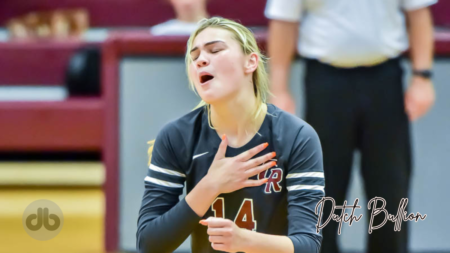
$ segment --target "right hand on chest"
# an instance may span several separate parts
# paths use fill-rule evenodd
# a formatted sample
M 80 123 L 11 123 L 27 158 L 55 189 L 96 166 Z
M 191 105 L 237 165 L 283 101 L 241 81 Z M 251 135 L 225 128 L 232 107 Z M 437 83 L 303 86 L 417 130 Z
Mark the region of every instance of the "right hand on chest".
M 229 193 L 247 187 L 252 187 L 259 186 L 267 182 L 267 179 L 251 180 L 249 178 L 258 174 L 276 165 L 276 162 L 266 162 L 276 156 L 275 151 L 252 159 L 250 159 L 267 147 L 268 143 L 261 144 L 234 157 L 225 157 L 228 142 L 226 136 L 224 135 L 221 143 L 213 161 L 207 173 L 206 178 L 214 187 L 218 192 L 218 194 L 225 193 Z

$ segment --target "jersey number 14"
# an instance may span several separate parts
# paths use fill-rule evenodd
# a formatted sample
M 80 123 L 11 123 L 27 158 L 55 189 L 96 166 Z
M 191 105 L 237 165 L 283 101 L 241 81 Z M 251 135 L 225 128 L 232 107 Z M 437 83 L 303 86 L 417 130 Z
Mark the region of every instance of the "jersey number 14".
M 244 228 L 249 230 L 256 231 L 257 222 L 254 218 L 253 209 L 253 199 L 245 198 L 242 203 L 234 221 L 237 226 L 241 228 Z M 218 197 L 212 204 L 212 209 L 214 212 L 215 217 L 220 218 L 224 218 L 225 210 L 225 205 L 223 197 Z

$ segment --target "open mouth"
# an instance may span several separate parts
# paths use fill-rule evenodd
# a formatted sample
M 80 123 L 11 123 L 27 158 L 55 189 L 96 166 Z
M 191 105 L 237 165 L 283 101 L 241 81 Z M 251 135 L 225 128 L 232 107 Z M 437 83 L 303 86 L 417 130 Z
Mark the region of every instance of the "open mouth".
M 203 84 L 213 79 L 214 77 L 214 76 L 207 74 L 200 76 L 200 83 Z

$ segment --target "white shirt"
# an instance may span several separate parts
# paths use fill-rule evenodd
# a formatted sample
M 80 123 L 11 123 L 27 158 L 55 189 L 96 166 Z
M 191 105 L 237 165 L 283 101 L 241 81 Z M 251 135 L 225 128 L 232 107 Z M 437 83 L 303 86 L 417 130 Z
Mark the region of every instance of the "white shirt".
M 328 64 L 340 67 L 368 66 L 377 64 L 399 55 L 408 48 L 408 36 L 403 11 L 409 11 L 429 6 L 437 2 L 437 0 L 268 0 L 265 12 L 266 18 L 291 22 L 300 22 L 300 29 L 297 49 L 300 55 L 307 58 L 317 59 Z
M 193 22 L 193 23 L 181 21 L 176 19 L 173 19 L 154 26 L 150 29 L 151 34 L 157 36 L 163 36 L 182 35 L 187 36 L 191 35 L 191 33 L 195 31 L 198 26 L 198 22 Z

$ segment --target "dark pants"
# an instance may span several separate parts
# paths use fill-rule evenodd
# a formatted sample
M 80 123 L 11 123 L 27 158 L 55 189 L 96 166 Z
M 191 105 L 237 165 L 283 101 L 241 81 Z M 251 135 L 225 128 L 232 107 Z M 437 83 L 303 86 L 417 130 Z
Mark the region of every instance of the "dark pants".
M 306 94 L 306 121 L 314 127 L 318 134 L 322 144 L 324 159 L 325 184 L 325 192 L 326 196 L 335 198 L 336 205 L 342 205 L 346 197 L 351 172 L 352 160 L 355 149 L 361 150 L 361 167 L 367 201 L 377 196 L 386 199 L 386 208 L 389 214 L 396 215 L 399 204 L 402 198 L 408 197 L 411 168 L 411 158 L 409 128 L 409 122 L 404 109 L 404 101 L 402 84 L 403 76 L 403 71 L 400 65 L 400 59 L 393 59 L 376 66 L 347 69 L 336 68 L 307 58 L 306 63 L 305 90 Z M 394 232 L 394 222 L 388 221 L 382 228 L 373 231 L 368 240 L 368 252 L 402 253 L 407 252 L 407 222 L 402 222 L 401 232 Z M 338 222 L 330 221 L 323 231 L 322 253 L 339 252 L 337 244 L 337 232 Z M 322 220 L 327 218 L 331 211 L 331 203 L 326 203 Z M 379 225 L 385 219 L 382 213 L 375 217 L 373 225 Z M 367 208 L 367 203 L 359 202 L 360 208 Z M 370 219 L 370 209 L 367 216 L 362 218 Z M 341 210 L 335 210 L 335 214 L 340 214 Z M 353 200 L 348 200 L 348 204 L 353 204 Z M 380 202 L 377 207 L 382 207 Z M 361 214 L 361 210 L 355 212 Z

